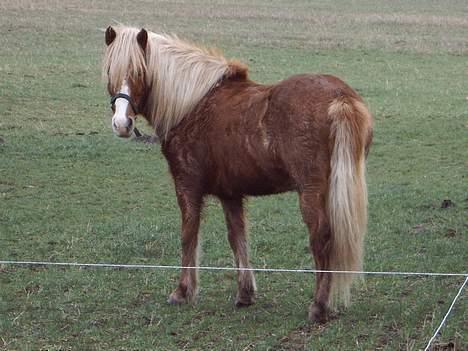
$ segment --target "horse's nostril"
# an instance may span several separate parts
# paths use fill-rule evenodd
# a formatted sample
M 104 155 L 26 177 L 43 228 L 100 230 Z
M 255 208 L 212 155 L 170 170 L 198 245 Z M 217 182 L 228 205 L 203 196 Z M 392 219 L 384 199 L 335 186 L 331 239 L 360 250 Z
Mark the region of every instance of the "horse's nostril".
M 129 120 L 128 124 L 128 128 L 131 128 L 132 127 L 134 122 L 132 118 L 127 119 Z

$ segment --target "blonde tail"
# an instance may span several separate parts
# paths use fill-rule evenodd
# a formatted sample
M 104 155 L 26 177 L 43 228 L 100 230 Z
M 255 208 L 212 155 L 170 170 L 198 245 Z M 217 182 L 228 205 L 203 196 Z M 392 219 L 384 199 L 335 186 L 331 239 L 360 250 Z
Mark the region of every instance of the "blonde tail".
M 362 271 L 363 262 L 363 241 L 367 225 L 367 190 L 365 178 L 365 155 L 372 136 L 372 117 L 363 103 L 355 99 L 347 97 L 341 97 L 335 99 L 329 106 L 328 113 L 331 120 L 331 128 L 330 141 L 332 150 L 331 163 L 331 172 L 329 181 L 328 212 L 332 235 L 329 266 L 330 270 L 355 271 Z M 331 291 L 331 303 L 333 304 L 341 300 L 346 305 L 350 303 L 350 289 L 356 274 L 338 274 L 332 274 Z

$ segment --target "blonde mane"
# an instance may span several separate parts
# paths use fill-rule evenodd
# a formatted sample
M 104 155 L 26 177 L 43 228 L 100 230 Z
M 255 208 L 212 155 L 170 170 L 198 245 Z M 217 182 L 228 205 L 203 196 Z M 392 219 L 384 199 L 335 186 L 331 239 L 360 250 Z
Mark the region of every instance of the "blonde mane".
M 224 75 L 242 74 L 246 76 L 247 68 L 239 63 L 229 62 L 219 51 L 199 47 L 184 41 L 175 36 L 159 34 L 148 32 L 148 41 L 146 49 L 146 57 L 143 57 L 143 51 L 139 49 L 136 37 L 139 31 L 135 28 L 125 27 L 115 27 L 117 35 L 113 43 L 107 49 L 104 60 L 103 73 L 107 75 L 112 83 L 110 88 L 114 90 L 116 84 L 121 84 L 126 75 L 146 73 L 146 85 L 150 89 L 146 111 L 148 120 L 153 126 L 157 134 L 162 138 L 185 117 L 216 84 Z

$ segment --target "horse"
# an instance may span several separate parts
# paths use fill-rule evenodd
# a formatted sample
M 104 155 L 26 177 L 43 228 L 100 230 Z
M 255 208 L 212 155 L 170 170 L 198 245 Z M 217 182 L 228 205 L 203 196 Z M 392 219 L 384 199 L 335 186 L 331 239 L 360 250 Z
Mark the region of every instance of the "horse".
M 227 235 L 237 269 L 237 294 L 234 305 L 241 307 L 253 304 L 257 288 L 253 271 L 250 265 L 244 205 L 247 198 L 295 191 L 298 195 L 301 214 L 309 233 L 309 244 L 317 272 L 314 298 L 309 307 L 309 320 L 319 322 L 327 321 L 337 304 L 349 305 L 351 287 L 357 276 L 341 271 L 362 271 L 363 241 L 367 225 L 367 191 L 365 177 L 365 163 L 372 140 L 373 119 L 361 97 L 349 86 L 337 77 L 321 74 L 303 74 L 290 77 L 275 84 L 263 85 L 249 79 L 247 66 L 239 61 L 225 58 L 219 50 L 201 47 L 172 35 L 153 33 L 145 29 L 123 26 L 109 27 L 105 31 L 106 48 L 103 60 L 103 77 L 111 98 L 113 130 L 118 137 L 130 137 L 134 130 L 136 116 L 143 115 L 159 139 L 162 152 L 168 164 L 181 214 L 181 270 L 179 284 L 170 295 L 168 302 L 172 304 L 194 303 L 198 289 L 198 258 L 200 214 L 207 196 L 218 198 L 222 205 L 227 226 Z

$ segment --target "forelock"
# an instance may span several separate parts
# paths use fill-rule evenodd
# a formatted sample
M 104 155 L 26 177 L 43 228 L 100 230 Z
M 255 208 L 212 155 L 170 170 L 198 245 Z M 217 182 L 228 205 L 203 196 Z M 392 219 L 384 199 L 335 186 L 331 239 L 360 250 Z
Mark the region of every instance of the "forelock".
M 124 79 L 135 79 L 134 75 L 144 74 L 146 70 L 146 64 L 143 50 L 141 50 L 136 38 L 139 31 L 137 28 L 119 26 L 114 28 L 117 34 L 114 40 L 106 49 L 103 62 L 103 78 L 108 81 L 110 91 L 117 91 L 122 83 Z

